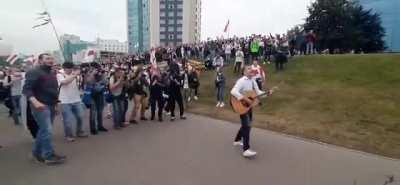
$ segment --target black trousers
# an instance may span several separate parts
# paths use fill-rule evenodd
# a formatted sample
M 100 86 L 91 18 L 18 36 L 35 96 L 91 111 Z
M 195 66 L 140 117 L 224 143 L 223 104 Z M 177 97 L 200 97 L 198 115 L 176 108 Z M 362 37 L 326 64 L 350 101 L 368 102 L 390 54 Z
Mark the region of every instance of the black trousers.
M 241 70 L 242 62 L 235 62 L 234 71 L 234 73 L 238 73 L 242 71 Z
M 241 141 L 243 138 L 243 151 L 249 150 L 250 146 L 249 144 L 250 140 L 251 123 L 253 119 L 252 114 L 252 110 L 249 110 L 249 112 L 240 116 L 241 123 L 241 127 L 236 136 L 234 141 L 237 142 Z
M 184 114 L 184 107 L 182 94 L 180 89 L 178 88 L 174 88 L 176 89 L 171 89 L 169 100 L 169 111 L 171 112 L 171 116 L 174 117 L 175 117 L 175 106 L 177 102 L 180 110 L 180 116 L 183 116 Z
M 162 95 L 158 95 L 160 96 L 151 96 L 150 98 L 151 114 L 151 119 L 154 119 L 155 117 L 156 107 L 158 111 L 158 118 L 161 119 L 162 119 L 162 115 L 164 104 L 163 98 Z
M 263 90 L 262 81 L 262 79 L 258 78 L 257 77 L 256 82 L 257 84 L 259 89 L 262 90 Z
M 26 113 L 27 117 L 27 127 L 29 130 L 33 138 L 36 138 L 37 133 L 39 129 L 39 127 L 33 116 L 31 112 L 30 104 L 28 100 L 27 105 L 27 110 L 26 108 L 27 114 Z

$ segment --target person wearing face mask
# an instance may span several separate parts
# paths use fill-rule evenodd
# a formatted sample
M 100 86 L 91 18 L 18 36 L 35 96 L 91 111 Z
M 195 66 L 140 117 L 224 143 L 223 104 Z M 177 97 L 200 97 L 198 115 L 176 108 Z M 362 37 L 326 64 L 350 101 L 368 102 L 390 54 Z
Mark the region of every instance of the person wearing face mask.
M 39 127 L 32 154 L 35 159 L 48 165 L 60 164 L 65 163 L 66 157 L 55 153 L 52 142 L 52 127 L 56 113 L 56 107 L 58 103 L 59 88 L 56 75 L 52 72 L 52 68 L 54 65 L 54 58 L 49 54 L 46 53 L 39 55 L 39 62 L 42 64 L 26 73 L 26 80 L 23 89 L 23 93 L 27 98 L 32 106 L 31 109 L 32 114 Z

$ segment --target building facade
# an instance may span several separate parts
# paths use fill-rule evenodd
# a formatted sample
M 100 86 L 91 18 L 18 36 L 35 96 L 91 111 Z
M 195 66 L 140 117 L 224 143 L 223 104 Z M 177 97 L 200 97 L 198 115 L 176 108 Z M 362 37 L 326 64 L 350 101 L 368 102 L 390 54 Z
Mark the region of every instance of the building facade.
M 110 40 L 98 38 L 96 40 L 96 46 L 98 50 L 107 52 L 124 53 L 128 53 L 128 42 L 121 42 L 117 40 Z
M 149 0 L 127 0 L 127 19 L 128 35 L 127 33 L 129 53 L 138 53 L 143 52 L 149 50 L 150 46 L 150 15 Z
M 385 29 L 386 33 L 385 39 L 385 43 L 388 51 L 393 52 L 400 52 L 400 13 L 398 12 L 400 9 L 400 0 L 358 0 L 361 5 L 363 5 L 363 7 L 367 9 L 371 9 L 375 12 L 380 14 L 381 16 L 382 21 L 382 25 Z
M 146 51 L 152 47 L 165 46 L 175 46 L 183 44 L 200 42 L 201 34 L 201 0 L 127 0 L 128 4 L 128 29 L 129 53 Z M 137 4 L 141 4 L 143 6 L 134 6 Z

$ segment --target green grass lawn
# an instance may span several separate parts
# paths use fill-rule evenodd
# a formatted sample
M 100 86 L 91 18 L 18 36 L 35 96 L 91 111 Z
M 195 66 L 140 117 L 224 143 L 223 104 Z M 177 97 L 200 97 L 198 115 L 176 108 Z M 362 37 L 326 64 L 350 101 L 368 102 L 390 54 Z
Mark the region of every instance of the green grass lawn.
M 279 86 L 279 90 L 273 96 L 263 100 L 263 106 L 257 109 L 255 126 L 262 128 L 342 146 L 396 158 L 400 158 L 400 55 L 379 54 L 375 55 L 348 55 L 299 57 L 293 59 L 289 62 L 285 71 L 276 73 L 273 65 L 265 65 L 269 79 L 267 83 L 268 87 Z M 230 121 L 239 122 L 237 116 L 232 112 L 230 107 L 221 110 L 214 108 L 216 102 L 214 86 L 215 72 L 203 72 L 201 76 L 201 98 L 199 102 L 190 106 L 190 111 Z M 228 79 L 226 90 L 226 100 L 228 100 L 228 93 L 238 77 L 230 66 L 225 69 L 225 74 Z

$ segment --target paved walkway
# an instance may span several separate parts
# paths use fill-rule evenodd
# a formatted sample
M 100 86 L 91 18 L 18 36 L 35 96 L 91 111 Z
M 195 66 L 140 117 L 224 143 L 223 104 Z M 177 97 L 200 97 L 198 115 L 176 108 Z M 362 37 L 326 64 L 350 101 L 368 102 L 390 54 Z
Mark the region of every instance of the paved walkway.
M 6 147 L 0 149 L 0 185 L 158 185 L 356 185 L 383 185 L 389 176 L 394 175 L 396 181 L 393 185 L 400 185 L 400 161 L 392 160 L 335 147 L 309 142 L 259 129 L 252 129 L 252 146 L 259 154 L 256 159 L 250 160 L 242 158 L 240 149 L 232 146 L 232 140 L 240 125 L 189 114 L 189 120 L 183 121 L 158 123 L 154 122 L 143 123 L 120 131 L 114 131 L 85 139 L 79 140 L 74 143 L 66 143 L 63 139 L 60 121 L 56 122 L 55 145 L 58 151 L 66 154 L 69 158 L 66 164 L 54 167 L 50 167 L 32 162 L 29 157 L 32 141 L 21 127 L 14 127 L 11 123 L 0 122 L 0 144 Z M 106 125 L 110 128 L 111 124 L 109 120 Z

